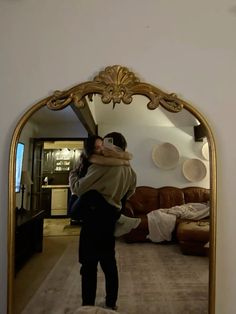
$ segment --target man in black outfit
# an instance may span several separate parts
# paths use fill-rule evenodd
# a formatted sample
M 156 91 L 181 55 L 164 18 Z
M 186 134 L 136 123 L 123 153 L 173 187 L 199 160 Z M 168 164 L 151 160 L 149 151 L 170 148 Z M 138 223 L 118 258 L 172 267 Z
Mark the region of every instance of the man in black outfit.
M 82 222 L 79 247 L 79 262 L 82 264 L 80 272 L 82 277 L 82 305 L 95 305 L 97 280 L 97 266 L 99 261 L 105 275 L 106 289 L 106 295 L 105 306 L 112 309 L 116 309 L 116 303 L 118 295 L 118 273 L 115 255 L 115 239 L 114 235 L 115 223 L 120 216 L 120 212 L 123 201 L 134 193 L 136 185 L 136 174 L 130 166 L 102 166 L 93 164 L 88 169 L 86 176 L 80 179 L 74 175 L 70 176 L 70 185 L 78 192 L 80 205 L 80 212 L 82 216 Z M 126 141 L 121 133 L 113 132 L 104 136 L 113 138 L 113 144 L 124 151 L 127 145 Z
M 80 201 L 86 206 L 80 235 L 79 256 L 79 262 L 81 263 L 82 289 L 82 295 L 83 305 L 95 305 L 97 278 L 97 265 L 99 261 L 105 275 L 106 289 L 106 306 L 114 309 L 116 307 L 116 303 L 118 292 L 118 274 L 115 256 L 115 243 L 114 230 L 116 221 L 118 216 L 116 208 L 110 205 L 105 200 L 96 190 L 91 190 L 80 197 Z

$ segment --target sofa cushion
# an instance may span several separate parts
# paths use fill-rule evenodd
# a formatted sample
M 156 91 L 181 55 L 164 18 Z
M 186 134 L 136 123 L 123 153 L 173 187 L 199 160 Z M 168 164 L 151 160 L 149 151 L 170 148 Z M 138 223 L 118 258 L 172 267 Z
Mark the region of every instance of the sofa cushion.
M 178 188 L 174 187 L 161 187 L 163 188 L 159 188 L 159 201 L 158 208 L 170 208 L 177 205 L 181 205 L 185 203 L 184 200 L 184 194 L 182 190 Z
M 149 212 L 158 208 L 157 199 L 158 201 L 158 190 L 155 188 L 143 186 L 140 186 L 136 188 L 135 194 L 131 196 L 129 200 L 128 199 L 127 204 L 131 204 L 133 209 L 134 213 L 139 214 L 146 214 Z
M 185 203 L 191 203 L 195 202 L 196 203 L 200 203 L 209 201 L 210 195 L 210 190 L 208 189 L 203 188 L 199 187 L 186 187 L 188 188 L 183 188 L 184 197 Z

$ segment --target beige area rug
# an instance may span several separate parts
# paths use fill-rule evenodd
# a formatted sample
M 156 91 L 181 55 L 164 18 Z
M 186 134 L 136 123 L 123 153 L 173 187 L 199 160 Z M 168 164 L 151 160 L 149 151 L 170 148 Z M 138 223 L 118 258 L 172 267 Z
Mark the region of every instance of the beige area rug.
M 116 248 L 120 282 L 119 287 L 118 312 L 122 314 L 204 314 L 208 313 L 208 264 L 209 262 L 207 257 L 187 256 L 181 253 L 177 244 L 171 244 L 165 245 L 150 243 L 142 243 L 128 244 L 120 240 L 117 244 Z M 22 312 L 24 314 L 39 314 L 43 313 L 52 314 L 71 314 L 76 312 L 80 306 L 81 302 L 81 281 L 77 259 L 78 245 L 78 238 L 69 236 L 68 245 L 66 249 L 28 304 Z M 104 299 L 104 275 L 99 267 L 98 272 L 97 299 L 96 297 L 97 304 L 101 303 Z
M 46 218 L 44 219 L 43 236 L 47 237 L 48 236 L 69 236 L 67 235 L 78 236 L 80 233 L 80 226 L 76 225 L 70 225 L 70 219 L 68 218 L 55 218 L 49 219 L 51 218 Z

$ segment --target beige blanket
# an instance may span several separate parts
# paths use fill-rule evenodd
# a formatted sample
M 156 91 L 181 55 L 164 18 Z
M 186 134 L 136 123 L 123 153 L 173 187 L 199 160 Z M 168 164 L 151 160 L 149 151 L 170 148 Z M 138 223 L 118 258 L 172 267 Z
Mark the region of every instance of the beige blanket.
M 209 205 L 202 203 L 188 203 L 183 205 L 175 206 L 170 208 L 154 210 L 147 214 L 148 222 L 149 233 L 147 237 L 149 239 L 153 242 L 157 242 L 170 241 L 172 236 L 172 233 L 174 229 L 176 221 L 176 218 L 189 219 L 202 219 L 209 216 Z

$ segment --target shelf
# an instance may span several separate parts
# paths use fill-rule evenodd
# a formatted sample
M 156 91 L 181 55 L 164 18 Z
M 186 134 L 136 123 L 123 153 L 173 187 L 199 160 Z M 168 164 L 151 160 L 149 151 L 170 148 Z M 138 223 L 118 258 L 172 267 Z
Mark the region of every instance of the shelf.
M 52 189 L 61 188 L 69 188 L 69 185 L 42 185 L 42 188 L 52 188 L 50 189 L 54 188 Z

